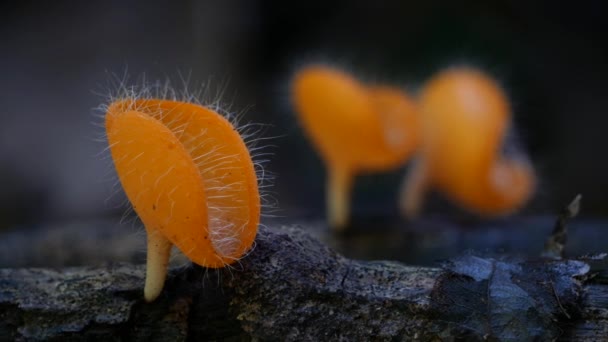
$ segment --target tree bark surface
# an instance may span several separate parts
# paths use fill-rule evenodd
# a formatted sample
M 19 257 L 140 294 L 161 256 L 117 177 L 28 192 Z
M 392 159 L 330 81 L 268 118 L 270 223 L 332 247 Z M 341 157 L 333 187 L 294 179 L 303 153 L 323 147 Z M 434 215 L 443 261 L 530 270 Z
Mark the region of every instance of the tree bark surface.
M 359 261 L 346 259 L 296 226 L 260 227 L 255 249 L 231 268 L 212 270 L 191 266 L 173 268 L 160 298 L 153 303 L 143 303 L 144 270 L 142 265 L 120 263 L 98 267 L 0 269 L 0 340 L 132 340 L 136 341 L 225 340 L 367 340 L 451 340 L 455 339 L 516 341 L 537 340 L 606 340 L 608 335 L 608 298 L 607 265 L 602 255 L 575 260 L 515 259 L 469 254 L 447 261 L 440 267 L 413 267 L 390 261 Z

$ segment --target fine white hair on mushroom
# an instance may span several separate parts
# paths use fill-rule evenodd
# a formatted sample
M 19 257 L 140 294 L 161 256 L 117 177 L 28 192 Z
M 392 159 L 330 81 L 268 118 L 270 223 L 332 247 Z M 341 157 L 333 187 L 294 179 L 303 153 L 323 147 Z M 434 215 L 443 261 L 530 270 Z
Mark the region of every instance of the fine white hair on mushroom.
M 273 154 L 270 150 L 275 147 L 267 142 L 275 138 L 262 136 L 269 126 L 245 121 L 245 111 L 235 112 L 231 110 L 232 104 L 224 101 L 227 84 L 222 82 L 214 88 L 204 83 L 193 86 L 188 78 L 181 77 L 176 87 L 171 80 L 149 82 L 143 74 L 136 82 L 131 82 L 126 72 L 122 75 L 111 74 L 105 90 L 101 93 L 105 99 L 104 103 L 96 109 L 96 117 L 102 122 L 94 122 L 95 126 L 104 127 L 103 120 L 110 104 L 122 100 L 125 111 L 140 111 L 160 120 L 183 142 L 203 141 L 197 145 L 185 143 L 203 178 L 208 208 L 208 229 L 212 246 L 218 254 L 226 258 L 235 255 L 240 245 L 238 237 L 248 225 L 248 221 L 234 219 L 235 213 L 250 205 L 239 194 L 246 185 L 242 182 L 226 183 L 223 179 L 228 172 L 242 172 L 233 159 L 241 157 L 223 150 L 223 141 L 208 137 L 206 129 L 194 134 L 188 128 L 188 120 L 183 120 L 183 115 L 190 114 L 162 111 L 159 104 L 150 105 L 138 100 L 157 99 L 185 102 L 201 105 L 218 113 L 228 120 L 240 135 L 250 154 L 256 175 L 262 216 L 272 216 L 278 206 L 274 194 L 270 191 L 275 177 L 273 173 L 267 170 L 266 165 Z M 123 194 L 118 178 L 110 162 L 109 169 L 106 175 L 113 179 L 112 194 L 105 200 L 108 204 L 114 196 Z M 126 198 L 120 205 L 127 208 L 121 219 L 121 223 L 131 219 L 134 225 L 136 220 Z M 106 143 L 106 147 L 97 155 L 101 158 L 108 159 L 111 146 L 107 146 L 107 136 L 104 129 L 98 140 Z M 135 160 L 142 155 L 133 153 L 122 157 Z M 171 193 L 177 189 L 170 189 L 166 195 L 171 199 Z M 173 172 L 169 167 L 164 176 Z M 140 197 L 147 190 L 143 188 Z

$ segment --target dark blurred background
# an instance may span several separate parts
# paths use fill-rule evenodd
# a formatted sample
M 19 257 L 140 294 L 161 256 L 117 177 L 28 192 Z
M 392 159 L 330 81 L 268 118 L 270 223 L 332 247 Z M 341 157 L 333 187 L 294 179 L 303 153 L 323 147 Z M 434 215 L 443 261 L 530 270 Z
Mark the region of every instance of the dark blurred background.
M 235 110 L 248 109 L 243 120 L 270 124 L 265 136 L 280 136 L 272 141 L 274 155 L 267 168 L 278 175 L 273 190 L 282 210 L 276 214 L 288 217 L 322 217 L 324 210 L 324 171 L 321 163 L 299 129 L 289 103 L 288 82 L 298 66 L 313 62 L 326 62 L 346 68 L 365 79 L 394 83 L 413 91 L 433 73 L 449 65 L 466 63 L 482 68 L 498 78 L 509 92 L 522 146 L 528 150 L 540 176 L 539 191 L 525 214 L 552 213 L 580 192 L 584 197 L 583 215 L 600 217 L 608 214 L 607 108 L 608 52 L 605 35 L 608 24 L 605 2 L 587 0 L 560 4 L 553 1 L 472 1 L 450 2 L 428 1 L 292 1 L 95 1 L 3 2 L 0 8 L 0 226 L 93 219 L 124 212 L 121 194 L 110 198 L 115 177 L 102 144 L 94 140 L 103 131 L 90 122 L 101 122 L 93 109 L 102 103 L 112 74 L 129 74 L 135 80 L 144 73 L 147 79 L 178 79 L 186 74 L 193 83 L 227 84 L 224 99 Z M 404 170 L 388 174 L 361 177 L 356 185 L 354 211 L 360 213 L 395 215 L 397 190 Z M 438 199 L 425 209 L 427 214 L 440 214 L 447 205 Z

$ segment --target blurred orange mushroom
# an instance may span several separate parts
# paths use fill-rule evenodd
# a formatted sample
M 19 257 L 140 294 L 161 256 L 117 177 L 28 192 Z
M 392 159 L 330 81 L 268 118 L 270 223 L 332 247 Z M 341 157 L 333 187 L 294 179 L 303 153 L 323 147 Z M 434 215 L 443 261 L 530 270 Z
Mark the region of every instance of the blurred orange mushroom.
M 348 223 L 350 194 L 354 175 L 359 173 L 384 171 L 399 167 L 409 158 L 417 147 L 418 137 L 418 122 L 414 102 L 403 92 L 394 88 L 383 86 L 366 86 L 348 74 L 325 66 L 313 65 L 300 70 L 295 76 L 292 86 L 292 93 L 294 105 L 302 126 L 326 165 L 328 174 L 327 191 L 327 208 L 330 226 L 340 230 Z
M 146 228 L 148 249 L 144 296 L 147 301 L 152 301 L 160 294 L 165 280 L 171 248 L 175 244 L 192 262 L 205 267 L 218 268 L 235 262 L 251 247 L 256 236 L 260 213 L 260 199 L 258 191 L 256 174 L 247 147 L 232 125 L 222 116 L 208 108 L 190 103 L 156 99 L 137 99 L 127 98 L 112 102 L 105 117 L 106 130 L 115 167 L 126 194 Z
M 511 109 L 505 94 L 495 81 L 480 71 L 468 68 L 451 68 L 440 73 L 427 82 L 420 94 L 419 104 L 422 130 L 420 156 L 404 182 L 401 194 L 401 208 L 404 215 L 408 217 L 416 216 L 422 204 L 424 195 L 430 188 L 435 188 L 465 209 L 482 216 L 494 216 L 512 213 L 524 205 L 534 192 L 535 180 L 533 169 L 525 157 L 501 155 L 502 145 L 511 120 Z

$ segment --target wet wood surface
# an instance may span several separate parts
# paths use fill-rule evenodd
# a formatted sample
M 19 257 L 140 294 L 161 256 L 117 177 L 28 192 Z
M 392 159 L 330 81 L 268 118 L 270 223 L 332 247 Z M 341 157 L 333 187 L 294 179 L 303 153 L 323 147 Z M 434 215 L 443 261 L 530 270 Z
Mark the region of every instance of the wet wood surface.
M 464 338 L 474 340 L 602 340 L 608 336 L 608 265 L 600 254 L 576 260 L 572 255 L 599 252 L 603 222 L 571 222 L 565 260 L 540 259 L 544 242 L 553 230 L 553 219 L 536 218 L 502 222 L 487 226 L 446 228 L 442 221 L 427 221 L 407 233 L 402 225 L 386 226 L 376 230 L 370 221 L 365 226 L 353 227 L 345 236 L 334 236 L 319 221 L 285 225 L 276 222 L 261 228 L 253 252 L 233 267 L 216 271 L 189 266 L 177 256 L 162 297 L 151 305 L 142 301 L 144 236 L 122 226 L 99 223 L 55 227 L 55 232 L 39 236 L 25 229 L 2 236 L 0 261 L 5 269 L 0 270 L 0 339 L 52 340 L 57 339 L 92 340 L 245 340 L 255 338 L 265 340 L 413 340 Z M 409 248 L 396 258 L 408 264 L 392 261 L 358 261 L 335 252 L 333 247 L 345 251 L 348 256 L 389 259 L 401 249 Z M 51 257 L 57 248 L 62 251 L 60 256 Z

